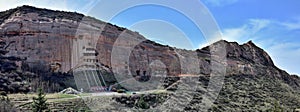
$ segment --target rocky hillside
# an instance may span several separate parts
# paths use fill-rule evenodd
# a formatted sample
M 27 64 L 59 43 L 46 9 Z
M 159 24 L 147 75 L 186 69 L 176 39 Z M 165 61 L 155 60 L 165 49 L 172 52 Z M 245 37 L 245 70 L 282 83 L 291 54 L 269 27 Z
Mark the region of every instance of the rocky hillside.
M 14 72 L 1 71 L 1 77 L 12 76 L 7 78 L 15 82 L 22 82 L 23 72 L 15 72 L 16 66 L 8 61 L 13 60 L 22 59 L 20 66 L 32 72 L 43 75 L 40 73 L 57 72 L 61 75 L 55 76 L 48 76 L 43 78 L 50 85 L 51 81 L 62 79 L 58 82 L 70 82 L 72 77 L 62 78 L 62 72 L 66 73 L 77 67 L 81 60 L 100 63 L 103 68 L 108 75 L 112 75 L 111 70 L 115 67 L 129 68 L 131 71 L 123 71 L 122 74 L 126 74 L 131 73 L 135 76 L 143 74 L 150 74 L 152 65 L 161 65 L 165 68 L 167 76 L 178 76 L 181 74 L 186 74 L 199 75 L 199 82 L 204 82 L 202 86 L 208 83 L 208 78 L 201 78 L 200 75 L 207 77 L 212 73 L 211 63 L 215 61 L 211 53 L 215 45 L 221 44 L 225 46 L 226 56 L 223 64 L 226 66 L 225 82 L 221 92 L 211 111 L 241 111 L 260 110 L 265 111 L 273 108 L 274 102 L 278 102 L 284 109 L 291 110 L 300 107 L 300 77 L 293 75 L 289 75 L 287 72 L 276 67 L 267 53 L 250 41 L 241 45 L 235 42 L 229 42 L 221 40 L 207 47 L 195 51 L 173 48 L 165 45 L 161 45 L 147 39 L 138 33 L 133 31 L 80 14 L 72 12 L 55 11 L 46 9 L 42 9 L 29 6 L 20 6 L 0 13 L 0 39 L 8 43 L 12 43 L 4 49 L 8 51 L 1 55 L 1 67 L 13 66 Z M 131 53 L 117 56 L 129 55 L 129 63 L 125 62 L 112 63 L 111 59 L 114 47 L 123 47 L 125 50 L 131 47 Z M 190 105 L 183 109 L 196 111 L 202 108 L 195 105 L 200 103 L 201 97 L 197 97 L 197 94 L 202 94 L 201 90 L 199 90 Z M 94 53 L 95 59 L 83 59 L 85 52 Z M 2 85 L 6 84 L 5 80 L 0 79 Z M 173 81 L 169 81 L 168 85 L 172 85 Z M 195 58 L 199 61 L 190 61 Z M 15 56 L 19 58 L 6 58 Z M 23 88 L 27 91 L 25 84 Z M 126 38 L 122 40 L 117 40 L 121 38 Z M 52 87 L 57 86 L 52 83 Z
M 225 43 L 227 51 L 227 70 L 223 86 L 217 98 L 208 110 L 213 112 L 234 111 L 248 111 L 246 112 L 265 111 L 271 112 L 278 111 L 294 111 L 300 107 L 300 86 L 299 77 L 294 75 L 290 75 L 286 72 L 276 67 L 266 52 L 258 47 L 251 41 L 242 45 L 235 42 L 220 41 L 216 43 Z M 192 99 L 182 107 L 164 107 L 161 109 L 160 105 L 164 105 L 163 101 L 171 99 L 183 97 L 177 92 L 184 88 L 179 87 L 180 84 L 174 84 L 183 77 L 171 77 L 166 80 L 164 86 L 171 92 L 167 96 L 164 94 L 126 97 L 127 96 L 116 97 L 115 100 L 118 104 L 136 111 L 141 110 L 152 110 L 159 107 L 161 110 L 176 111 L 203 111 L 205 102 L 203 102 L 204 96 L 207 91 L 210 79 L 210 75 L 206 75 L 202 76 L 199 76 L 197 81 L 200 81 L 194 86 L 204 87 L 196 89 L 190 97 Z M 202 58 L 206 56 L 205 54 L 209 54 L 209 47 L 205 47 L 205 48 L 197 50 L 198 55 L 202 57 Z M 138 103 L 142 100 L 143 107 Z M 211 60 L 207 59 L 206 60 L 209 64 Z M 162 100 L 156 101 L 157 97 Z M 173 84 L 172 88 L 168 87 Z M 213 82 L 217 84 L 221 82 Z M 159 97 L 160 95 L 164 95 L 163 97 Z M 186 92 L 192 91 L 190 90 Z

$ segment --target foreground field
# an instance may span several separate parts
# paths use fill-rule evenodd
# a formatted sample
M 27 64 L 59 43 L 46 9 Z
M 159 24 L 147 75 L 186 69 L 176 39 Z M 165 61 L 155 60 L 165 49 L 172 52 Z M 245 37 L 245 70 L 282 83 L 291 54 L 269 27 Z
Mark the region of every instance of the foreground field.
M 67 110 L 74 111 L 85 110 L 89 110 L 83 101 L 81 101 L 81 95 L 65 94 L 54 93 L 50 94 L 47 94 L 45 98 L 46 98 L 49 105 L 50 110 L 53 111 L 62 111 Z M 35 97 L 38 95 L 34 94 L 8 94 L 8 96 L 10 100 L 14 105 L 14 107 L 18 110 L 23 112 L 30 111 L 31 104 L 33 97 Z M 83 96 L 87 96 L 89 94 L 82 94 Z

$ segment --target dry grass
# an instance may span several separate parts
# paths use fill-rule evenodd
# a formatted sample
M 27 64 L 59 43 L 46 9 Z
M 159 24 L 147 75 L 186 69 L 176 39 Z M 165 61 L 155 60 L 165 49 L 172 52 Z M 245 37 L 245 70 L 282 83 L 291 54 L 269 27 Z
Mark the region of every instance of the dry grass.
M 37 95 L 35 94 L 8 94 L 8 97 L 13 101 L 27 101 L 32 100 L 33 97 L 37 97 Z M 50 99 L 48 100 L 57 99 L 62 99 L 69 98 L 73 98 L 77 97 L 76 95 L 68 94 L 52 93 L 50 94 L 46 94 L 45 98 Z

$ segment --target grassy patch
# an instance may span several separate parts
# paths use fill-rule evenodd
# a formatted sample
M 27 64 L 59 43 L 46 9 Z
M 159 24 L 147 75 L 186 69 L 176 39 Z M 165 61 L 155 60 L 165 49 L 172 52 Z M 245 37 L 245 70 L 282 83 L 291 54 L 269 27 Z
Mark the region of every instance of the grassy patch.
M 32 100 L 32 98 L 38 96 L 35 94 L 8 94 L 8 97 L 13 101 L 25 101 Z M 56 93 L 52 93 L 50 94 L 46 94 L 45 98 L 48 99 L 52 100 L 53 99 L 59 99 L 70 98 L 74 98 L 78 96 L 71 94 L 62 94 Z
M 58 99 L 71 98 L 75 98 L 76 96 L 77 95 L 69 94 L 60 94 L 56 93 L 54 94 L 47 94 L 46 97 L 48 99 Z

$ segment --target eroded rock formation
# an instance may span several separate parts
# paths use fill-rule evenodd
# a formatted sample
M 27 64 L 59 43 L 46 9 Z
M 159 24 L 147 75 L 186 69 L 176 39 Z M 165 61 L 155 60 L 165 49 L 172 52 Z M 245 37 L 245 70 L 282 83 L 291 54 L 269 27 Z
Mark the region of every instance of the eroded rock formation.
M 0 24 L 0 38 L 9 42 L 15 42 L 7 48 L 10 52 L 6 55 L 13 56 L 18 56 L 25 59 L 32 71 L 42 72 L 43 71 L 56 71 L 67 72 L 75 68 L 84 61 L 95 62 L 99 63 L 109 71 L 114 67 L 122 67 L 130 70 L 121 72 L 125 74 L 131 73 L 133 75 L 144 75 L 151 74 L 151 67 L 158 64 L 165 68 L 166 75 L 175 76 L 181 74 L 192 74 L 197 75 L 201 74 L 208 75 L 211 73 L 211 62 L 215 61 L 211 56 L 211 48 L 216 44 L 222 44 L 225 46 L 226 56 L 225 65 L 227 75 L 241 74 L 264 75 L 270 75 L 283 80 L 296 87 L 299 87 L 296 76 L 291 76 L 286 72 L 276 67 L 267 53 L 250 41 L 242 45 L 234 42 L 229 42 L 222 40 L 217 42 L 211 46 L 196 50 L 196 51 L 177 49 L 165 45 L 161 45 L 147 39 L 138 33 L 89 17 L 77 13 L 56 11 L 45 9 L 41 9 L 29 6 L 24 6 L 6 11 L 0 13 L 1 19 Z M 117 58 L 127 58 L 128 56 L 129 61 L 113 63 L 112 57 L 113 49 L 120 48 L 130 51 L 117 55 Z M 95 58 L 82 58 L 86 55 L 97 54 Z M 83 54 L 90 51 L 94 53 Z

